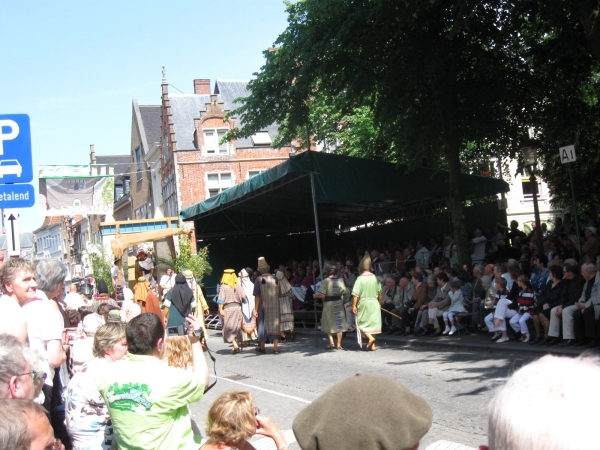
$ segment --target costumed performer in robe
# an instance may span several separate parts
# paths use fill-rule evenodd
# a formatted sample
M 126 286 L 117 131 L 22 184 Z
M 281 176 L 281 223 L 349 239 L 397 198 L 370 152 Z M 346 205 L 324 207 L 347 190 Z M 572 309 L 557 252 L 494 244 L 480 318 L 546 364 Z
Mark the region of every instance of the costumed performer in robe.
M 258 258 L 258 270 L 260 274 L 256 279 L 253 293 L 255 297 L 255 301 L 258 308 L 254 316 L 258 318 L 258 338 L 259 344 L 256 350 L 261 353 L 265 353 L 265 344 L 268 338 L 273 339 L 273 354 L 279 354 L 278 345 L 280 334 L 280 318 L 279 295 L 279 288 L 275 277 L 269 273 L 270 267 L 263 256 Z
M 226 269 L 223 274 L 220 285 L 217 302 L 219 309 L 219 314 L 223 319 L 223 325 L 222 329 L 223 339 L 225 343 L 230 343 L 233 345 L 232 354 L 236 354 L 240 352 L 238 341 L 241 340 L 241 329 L 243 318 L 241 310 L 241 300 L 236 293 L 236 288 L 238 281 L 237 277 L 233 269 Z
M 164 325 L 164 318 L 157 298 L 153 291 L 150 288 L 150 284 L 143 275 L 138 280 L 134 287 L 134 301 L 141 307 L 141 313 L 153 313 L 158 316 Z
M 204 329 L 204 340 L 207 341 L 208 337 L 206 331 L 205 318 L 209 313 L 209 308 L 206 300 L 202 291 L 201 286 L 197 283 L 195 279 L 192 271 L 188 269 L 183 271 L 182 273 L 184 276 L 188 285 L 192 291 L 195 300 L 198 306 L 193 312 L 193 315 L 199 319 L 201 325 Z
M 168 291 L 166 299 L 163 304 L 163 308 L 165 309 L 165 318 L 167 322 L 167 327 L 177 327 L 185 322 L 185 318 L 195 309 L 197 304 L 192 291 L 187 283 L 184 274 L 178 274 L 175 279 L 175 285 Z
M 371 267 L 371 259 L 369 253 L 365 251 L 365 255 L 361 261 L 358 268 L 360 274 L 356 280 L 352 291 L 353 312 L 356 316 L 357 328 L 357 337 L 359 345 L 362 347 L 361 332 L 368 338 L 367 349 L 372 351 L 376 351 L 375 339 L 374 335 L 381 333 L 382 324 L 381 319 L 381 310 L 380 306 L 382 297 L 381 285 L 374 274 L 370 271 Z
M 279 288 L 280 323 L 280 334 L 282 342 L 285 342 L 286 338 L 286 331 L 290 331 L 290 336 L 293 341 L 294 339 L 294 323 L 293 300 L 294 295 L 292 291 L 292 287 L 288 280 L 285 277 L 284 272 L 278 270 L 276 273 L 276 277 Z
M 253 293 L 254 285 L 250 280 L 249 275 L 246 269 L 242 269 L 238 274 L 238 283 L 236 286 L 236 293 L 241 300 L 242 304 L 242 314 L 243 318 L 241 335 L 242 339 L 242 347 L 247 347 L 249 342 L 257 339 L 258 335 L 256 328 L 256 319 L 254 315 L 255 309 L 255 301 Z
M 175 285 L 168 291 L 167 296 L 162 306 L 165 312 L 165 316 L 167 324 L 166 327 L 178 327 L 184 323 L 187 316 L 191 314 L 196 307 L 196 303 L 192 291 L 187 283 L 184 274 L 178 274 L 175 278 Z M 180 335 L 167 333 L 166 342 L 167 359 L 170 365 L 186 369 L 188 364 L 192 359 L 192 349 L 186 334 Z
M 136 279 L 138 279 L 143 275 L 148 282 L 151 279 L 154 271 L 154 263 L 153 259 L 149 256 L 147 252 L 143 247 L 138 250 L 134 268 L 135 272 Z
M 346 319 L 346 312 L 343 303 L 343 296 L 347 291 L 343 280 L 337 277 L 337 270 L 334 262 L 326 261 L 324 267 L 324 273 L 327 277 L 322 282 L 318 289 L 318 294 L 315 298 L 323 298 L 323 308 L 321 322 L 321 331 L 327 333 L 329 341 L 328 350 L 336 348 L 341 351 L 343 333 L 347 331 L 348 327 Z M 333 334 L 337 335 L 337 345 L 334 345 Z

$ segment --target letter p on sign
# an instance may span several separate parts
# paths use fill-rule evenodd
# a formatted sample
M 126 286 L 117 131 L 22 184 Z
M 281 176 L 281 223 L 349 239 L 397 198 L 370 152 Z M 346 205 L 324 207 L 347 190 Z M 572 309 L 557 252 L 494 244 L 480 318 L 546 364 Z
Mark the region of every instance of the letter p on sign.
M 8 141 L 14 139 L 19 135 L 20 129 L 16 121 L 10 120 L 0 120 L 0 155 L 4 155 L 4 141 Z

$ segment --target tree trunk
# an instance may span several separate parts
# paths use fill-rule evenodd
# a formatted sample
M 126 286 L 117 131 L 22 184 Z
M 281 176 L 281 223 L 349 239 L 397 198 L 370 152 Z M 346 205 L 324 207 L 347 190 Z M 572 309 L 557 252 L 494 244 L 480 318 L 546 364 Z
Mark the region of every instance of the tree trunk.
M 460 268 L 465 264 L 471 268 L 471 248 L 469 240 L 469 235 L 467 231 L 460 178 L 461 171 L 459 145 L 447 148 L 445 154 L 449 169 L 449 198 L 448 205 L 451 217 L 453 228 L 453 235 L 456 243 Z

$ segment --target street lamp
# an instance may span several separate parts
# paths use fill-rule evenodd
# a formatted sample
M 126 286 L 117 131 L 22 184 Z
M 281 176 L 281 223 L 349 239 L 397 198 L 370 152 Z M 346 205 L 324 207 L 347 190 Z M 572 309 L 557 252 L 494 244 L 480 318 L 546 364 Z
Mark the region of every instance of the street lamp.
M 537 167 L 537 149 L 534 147 L 525 147 L 520 149 L 525 162 L 528 167 L 530 175 L 529 179 L 532 189 L 534 210 L 536 229 L 536 240 L 538 252 L 538 255 L 544 255 L 542 231 L 539 212 L 538 199 L 538 188 L 537 180 L 535 176 L 535 172 Z

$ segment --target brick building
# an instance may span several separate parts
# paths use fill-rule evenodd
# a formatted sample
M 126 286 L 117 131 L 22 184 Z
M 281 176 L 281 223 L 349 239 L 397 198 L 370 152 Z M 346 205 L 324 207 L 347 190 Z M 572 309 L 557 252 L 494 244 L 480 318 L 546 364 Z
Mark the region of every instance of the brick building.
M 178 216 L 180 210 L 218 194 L 225 189 L 248 179 L 255 175 L 276 165 L 289 158 L 291 147 L 286 147 L 279 149 L 272 148 L 271 144 L 277 133 L 277 125 L 272 125 L 248 138 L 230 142 L 220 143 L 223 136 L 231 129 L 239 125 L 239 117 L 233 117 L 225 120 L 225 115 L 236 107 L 235 98 L 248 96 L 247 81 L 216 80 L 213 93 L 210 90 L 210 79 L 194 79 L 194 94 L 169 94 L 166 77 L 163 72 L 162 89 L 162 116 L 161 139 L 163 156 L 162 175 L 162 188 L 165 216 Z

